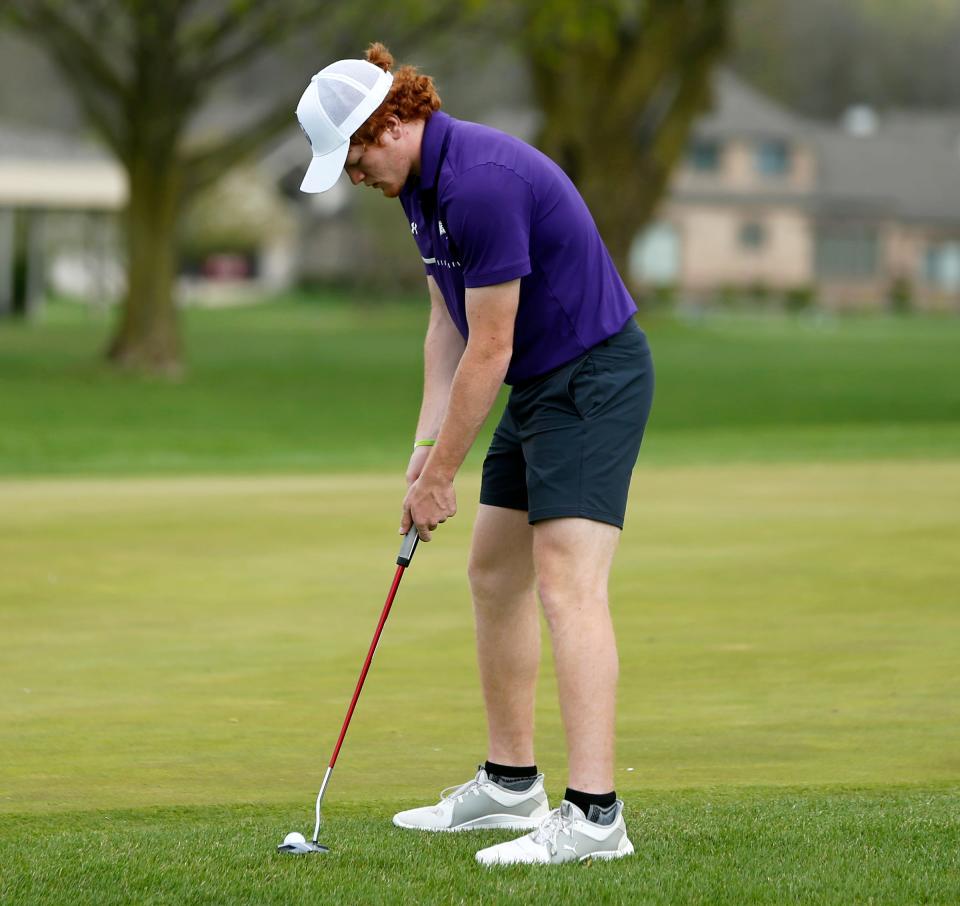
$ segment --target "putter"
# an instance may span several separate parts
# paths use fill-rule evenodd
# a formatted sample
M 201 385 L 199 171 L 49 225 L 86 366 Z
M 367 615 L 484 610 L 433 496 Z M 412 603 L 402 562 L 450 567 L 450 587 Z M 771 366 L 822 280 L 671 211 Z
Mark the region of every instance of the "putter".
M 278 852 L 297 854 L 319 853 L 323 854 L 330 851 L 328 847 L 318 843 L 319 832 L 322 820 L 321 815 L 322 802 L 373 657 L 404 571 L 409 566 L 419 540 L 418 533 L 414 525 L 404 537 L 397 560 L 397 569 L 363 666 L 351 701 L 337 741 L 322 781 L 316 803 L 315 811 L 316 821 L 312 840 L 308 841 L 298 832 L 290 832 L 277 847 Z

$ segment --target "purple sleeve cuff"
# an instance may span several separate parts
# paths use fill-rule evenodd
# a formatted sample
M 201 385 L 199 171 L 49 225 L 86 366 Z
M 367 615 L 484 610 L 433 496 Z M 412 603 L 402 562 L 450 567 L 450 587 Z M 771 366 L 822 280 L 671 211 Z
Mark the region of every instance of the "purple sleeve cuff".
M 508 282 L 528 275 L 531 271 L 529 259 L 509 266 L 505 266 L 495 270 L 480 274 L 470 274 L 464 276 L 464 285 L 468 288 L 474 288 L 495 285 Z

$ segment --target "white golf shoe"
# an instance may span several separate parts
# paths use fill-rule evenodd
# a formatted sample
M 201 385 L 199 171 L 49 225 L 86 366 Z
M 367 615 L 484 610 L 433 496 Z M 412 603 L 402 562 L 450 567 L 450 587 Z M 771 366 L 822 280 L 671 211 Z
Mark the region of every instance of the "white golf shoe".
M 564 799 L 559 807 L 548 814 L 536 830 L 526 836 L 481 850 L 475 854 L 477 861 L 483 865 L 536 864 L 554 864 L 592 859 L 615 859 L 634 854 L 634 849 L 628 837 L 623 817 L 623 802 L 617 799 L 613 822 L 604 826 L 588 821 L 581 809 Z
M 459 786 L 444 790 L 437 805 L 417 808 L 399 812 L 393 818 L 394 825 L 403 828 L 431 831 L 459 831 L 475 829 L 506 829 L 525 830 L 538 827 L 542 819 L 550 813 L 548 802 L 543 783 L 544 775 L 540 774 L 527 790 L 516 792 L 500 786 L 489 778 L 481 766 L 475 778 Z

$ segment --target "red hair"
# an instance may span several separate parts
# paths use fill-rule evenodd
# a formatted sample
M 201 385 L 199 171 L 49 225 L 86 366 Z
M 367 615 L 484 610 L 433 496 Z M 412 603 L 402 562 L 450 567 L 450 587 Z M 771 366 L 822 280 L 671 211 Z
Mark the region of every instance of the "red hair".
M 441 102 L 431 77 L 420 74 L 415 66 L 405 65 L 396 70 L 390 91 L 384 101 L 354 134 L 351 138 L 352 143 L 373 145 L 377 143 L 387 126 L 386 120 L 391 114 L 403 122 L 429 119 L 433 112 L 440 108 Z M 382 43 L 376 42 L 369 45 L 365 55 L 367 60 L 387 72 L 391 72 L 394 64 L 394 57 Z

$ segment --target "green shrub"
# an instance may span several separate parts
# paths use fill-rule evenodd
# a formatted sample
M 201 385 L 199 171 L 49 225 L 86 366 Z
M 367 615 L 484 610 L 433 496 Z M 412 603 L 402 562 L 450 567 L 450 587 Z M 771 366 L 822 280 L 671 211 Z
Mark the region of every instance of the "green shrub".
M 754 281 L 746 287 L 745 296 L 746 299 L 751 305 L 760 307 L 765 306 L 769 303 L 772 297 L 772 293 L 770 288 L 764 281 Z
M 816 303 L 816 288 L 812 285 L 802 285 L 787 289 L 783 295 L 783 303 L 785 310 L 789 313 L 799 313 L 807 311 L 814 307 Z
M 723 284 L 716 289 L 712 301 L 717 307 L 730 309 L 736 308 L 741 300 L 741 294 L 737 287 L 730 284 Z
M 679 296 L 678 287 L 673 283 L 653 286 L 646 286 L 638 295 L 637 302 L 640 309 L 646 311 L 670 311 L 676 306 Z
M 906 277 L 897 277 L 891 283 L 888 289 L 887 300 L 890 311 L 895 314 L 903 315 L 910 314 L 914 309 L 913 288 L 911 283 Z

